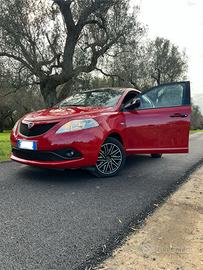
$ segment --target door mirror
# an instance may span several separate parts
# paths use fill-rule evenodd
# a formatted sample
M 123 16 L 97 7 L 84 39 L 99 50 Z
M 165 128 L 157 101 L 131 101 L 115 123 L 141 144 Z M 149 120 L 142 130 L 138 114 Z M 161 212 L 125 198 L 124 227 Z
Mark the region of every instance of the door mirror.
M 136 98 L 134 99 L 129 103 L 126 105 L 125 104 L 124 110 L 129 111 L 135 110 L 135 109 L 139 107 L 141 103 L 140 98 Z

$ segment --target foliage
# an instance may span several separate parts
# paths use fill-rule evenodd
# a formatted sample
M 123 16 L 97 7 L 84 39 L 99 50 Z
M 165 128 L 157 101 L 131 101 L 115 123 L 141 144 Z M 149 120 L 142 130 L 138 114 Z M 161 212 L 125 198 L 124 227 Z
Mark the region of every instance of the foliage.
M 192 107 L 191 123 L 191 129 L 194 130 L 203 129 L 203 117 L 200 110 L 199 106 L 193 104 Z
M 181 52 L 178 47 L 171 43 L 170 40 L 158 37 L 153 41 L 141 41 L 138 36 L 138 31 L 136 31 L 137 35 L 136 39 L 132 38 L 128 41 L 128 44 L 120 47 L 115 50 L 111 57 L 111 61 L 108 62 L 99 69 L 98 70 L 104 75 L 112 78 L 114 85 L 119 86 L 132 86 L 138 89 L 146 89 L 154 85 L 163 83 L 172 82 L 179 80 L 185 79 L 187 68 L 187 58 L 184 52 Z M 109 66 L 109 62 L 111 63 Z
M 154 41 L 150 42 L 149 47 L 148 45 L 149 61 L 149 72 L 150 76 L 154 79 L 157 84 L 159 84 L 167 82 L 172 82 L 184 79 L 187 69 L 187 60 L 186 56 L 184 52 L 179 51 L 178 47 L 170 42 L 171 41 L 163 38 L 157 37 Z
M 197 129 L 195 130 L 191 130 L 192 135 L 194 133 L 198 133 L 203 132 L 203 129 Z
M 11 153 L 10 140 L 10 133 L 8 132 L 4 132 L 6 133 L 0 133 L 0 161 L 8 160 L 9 159 L 10 151 Z
M 15 82 L 15 78 L 11 78 L 10 72 L 3 69 L 3 66 L 0 66 L 0 133 L 4 129 L 8 127 L 9 128 L 13 126 L 16 120 L 26 113 L 41 108 L 45 105 L 39 95 L 39 91 L 33 86 L 25 87 L 21 87 L 19 91 L 15 91 Z
M 104 56 L 113 46 L 119 47 L 120 44 L 124 44 L 128 41 L 127 37 L 134 33 L 136 29 L 140 33 L 141 29 L 134 14 L 129 12 L 128 4 L 128 0 L 53 0 L 50 7 L 50 2 L 39 0 L 11 0 L 1 1 L 0 10 L 1 21 L 0 19 L 0 56 L 8 58 L 18 63 L 18 74 L 21 81 L 25 76 L 27 81 L 30 85 L 34 82 L 40 84 L 41 93 L 47 105 L 51 105 L 56 102 L 57 97 L 56 88 L 60 85 L 66 84 L 59 98 L 67 94 L 68 88 L 71 88 L 73 81 L 82 73 L 89 73 L 95 69 L 100 58 Z

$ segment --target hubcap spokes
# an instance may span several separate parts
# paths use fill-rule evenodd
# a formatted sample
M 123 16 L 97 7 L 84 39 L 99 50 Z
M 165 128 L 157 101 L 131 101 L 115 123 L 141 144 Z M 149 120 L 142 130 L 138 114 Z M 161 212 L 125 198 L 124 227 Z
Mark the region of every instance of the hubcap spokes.
M 107 144 L 103 144 L 101 148 L 96 166 L 98 170 L 99 171 L 104 174 L 111 174 L 115 172 L 120 168 L 122 161 L 122 154 L 120 148 L 116 145 L 112 143 L 105 143 Z

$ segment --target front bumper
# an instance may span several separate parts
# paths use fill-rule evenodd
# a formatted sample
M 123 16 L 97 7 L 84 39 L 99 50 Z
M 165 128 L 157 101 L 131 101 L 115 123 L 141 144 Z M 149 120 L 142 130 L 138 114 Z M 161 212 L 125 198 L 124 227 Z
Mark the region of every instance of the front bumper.
M 12 148 L 12 151 L 13 155 L 19 158 L 27 160 L 40 161 L 66 161 L 78 159 L 82 158 L 82 154 L 80 152 L 73 150 L 75 149 L 70 148 L 62 150 L 50 151 L 38 151 L 28 150 L 16 148 Z
M 17 162 L 32 166 L 61 169 L 74 169 L 93 166 L 96 164 L 101 146 L 103 142 L 104 138 L 104 134 L 101 127 L 91 129 L 68 133 L 60 134 L 55 134 L 55 131 L 51 131 L 47 133 L 37 137 L 26 137 L 22 135 L 18 132 L 16 134 L 12 132 L 11 135 L 11 142 L 13 150 L 11 155 L 11 159 Z M 18 148 L 17 142 L 20 138 L 22 140 L 37 141 L 37 150 L 23 150 Z M 78 154 L 72 158 L 66 158 L 64 153 L 68 150 L 72 149 Z
M 27 165 L 31 166 L 47 168 L 60 169 L 77 169 L 79 168 L 91 166 L 84 158 L 77 159 L 77 160 L 59 161 L 39 161 L 27 160 L 20 158 L 16 157 L 15 155 L 11 154 L 11 160 Z

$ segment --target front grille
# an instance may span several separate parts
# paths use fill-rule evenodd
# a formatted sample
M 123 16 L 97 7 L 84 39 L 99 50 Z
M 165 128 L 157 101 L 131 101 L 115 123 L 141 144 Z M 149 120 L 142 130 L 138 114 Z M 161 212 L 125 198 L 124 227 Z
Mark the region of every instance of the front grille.
M 45 133 L 49 130 L 55 125 L 58 123 L 54 122 L 56 123 L 42 124 L 37 124 L 30 128 L 28 128 L 28 124 L 22 123 L 21 121 L 20 128 L 20 133 L 23 135 L 28 137 L 37 136 L 41 135 Z
M 15 148 L 13 148 L 12 151 L 13 155 L 17 157 L 25 160 L 38 161 L 60 161 L 77 159 L 81 157 L 82 157 L 81 153 L 72 149 L 67 149 L 52 151 L 41 151 L 27 150 Z M 73 150 L 74 154 L 72 157 L 68 157 L 66 154 Z

